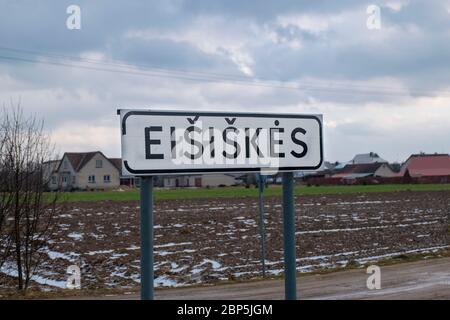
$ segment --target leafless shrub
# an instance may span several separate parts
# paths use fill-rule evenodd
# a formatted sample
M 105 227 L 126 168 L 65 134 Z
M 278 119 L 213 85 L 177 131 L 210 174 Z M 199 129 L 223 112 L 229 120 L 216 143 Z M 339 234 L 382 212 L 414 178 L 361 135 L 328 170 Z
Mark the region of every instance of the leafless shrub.
M 55 225 L 56 212 L 60 207 L 58 203 L 58 193 L 46 194 L 51 177 L 48 170 L 47 161 L 52 158 L 53 148 L 49 136 L 44 132 L 43 121 L 37 120 L 35 116 L 25 116 L 20 106 L 16 107 L 4 108 L 0 118 L 0 256 L 0 269 L 6 262 L 14 267 L 17 275 L 17 290 L 26 290 L 35 271 L 46 255 L 44 252 Z

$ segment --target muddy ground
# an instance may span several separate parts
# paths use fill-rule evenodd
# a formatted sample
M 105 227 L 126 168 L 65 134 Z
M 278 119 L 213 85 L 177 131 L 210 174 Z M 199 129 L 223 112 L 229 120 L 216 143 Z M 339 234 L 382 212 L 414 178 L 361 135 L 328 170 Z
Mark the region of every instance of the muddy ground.
M 408 192 L 304 196 L 296 198 L 297 224 L 297 270 L 305 272 L 321 268 L 332 268 L 371 261 L 395 255 L 417 252 L 428 252 L 445 249 L 449 244 L 448 234 L 450 209 L 450 192 Z M 239 198 L 235 199 L 159 201 L 155 205 L 155 286 L 181 286 L 189 284 L 259 276 L 261 271 L 259 244 L 257 199 Z M 139 203 L 132 201 L 122 202 L 105 201 L 69 203 L 66 212 L 59 217 L 58 228 L 46 251 L 47 259 L 40 267 L 34 279 L 36 284 L 47 290 L 65 286 L 67 266 L 74 264 L 81 266 L 83 288 L 136 288 L 139 284 Z M 266 262 L 270 274 L 280 274 L 283 269 L 281 198 L 267 198 L 265 202 Z M 3 287 L 7 285 L 7 279 L 3 272 Z
M 381 290 L 369 290 L 366 285 L 367 277 L 366 270 L 358 268 L 339 272 L 333 272 L 317 275 L 307 275 L 297 278 L 297 299 L 304 300 L 340 300 L 344 299 L 359 300 L 450 300 L 450 257 L 437 259 L 429 259 L 386 266 L 381 266 Z M 216 286 L 195 286 L 176 288 L 169 290 L 155 290 L 155 299 L 160 300 L 249 300 L 276 300 L 285 298 L 285 286 L 283 278 L 257 281 L 237 282 Z M 136 300 L 140 299 L 139 293 L 127 292 L 123 294 L 94 294 L 87 296 L 68 296 L 63 299 L 112 300 Z

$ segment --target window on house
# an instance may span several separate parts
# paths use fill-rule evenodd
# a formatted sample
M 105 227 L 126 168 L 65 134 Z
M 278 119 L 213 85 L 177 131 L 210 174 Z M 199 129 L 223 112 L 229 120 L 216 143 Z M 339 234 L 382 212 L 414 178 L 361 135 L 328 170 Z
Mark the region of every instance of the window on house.
M 110 181 L 110 175 L 104 175 L 103 179 L 104 177 L 104 182 L 107 183 L 111 182 Z
M 96 168 L 102 168 L 102 160 L 96 160 Z
M 62 180 L 63 183 L 67 183 L 67 178 L 68 177 L 64 176 L 63 175 Z
M 51 178 L 51 182 L 52 184 L 56 184 L 57 182 L 57 177 L 56 176 L 52 176 Z
M 66 159 L 63 163 L 63 169 L 68 169 L 68 163 Z
M 88 178 L 88 182 L 91 183 L 95 183 L 95 175 L 90 175 Z

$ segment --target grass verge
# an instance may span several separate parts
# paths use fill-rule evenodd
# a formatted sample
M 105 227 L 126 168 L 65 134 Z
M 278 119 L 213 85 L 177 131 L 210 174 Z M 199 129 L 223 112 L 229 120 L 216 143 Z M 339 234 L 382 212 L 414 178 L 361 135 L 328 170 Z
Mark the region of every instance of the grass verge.
M 295 195 L 315 195 L 336 194 L 359 193 L 386 192 L 417 191 L 429 192 L 430 191 L 450 191 L 450 184 L 386 184 L 384 185 L 360 185 L 338 186 L 311 186 L 299 185 L 295 187 L 294 191 Z M 155 188 L 154 197 L 155 201 L 162 200 L 201 199 L 226 198 L 258 197 L 258 191 L 256 188 L 234 187 L 225 187 L 221 188 L 193 188 L 165 189 Z M 125 191 L 67 192 L 63 194 L 60 200 L 69 202 L 86 201 L 135 201 L 139 200 L 139 190 L 127 190 Z M 281 196 L 281 186 L 277 185 L 272 185 L 265 189 L 264 195 L 268 197 L 275 196 Z M 51 197 L 51 192 L 46 196 Z

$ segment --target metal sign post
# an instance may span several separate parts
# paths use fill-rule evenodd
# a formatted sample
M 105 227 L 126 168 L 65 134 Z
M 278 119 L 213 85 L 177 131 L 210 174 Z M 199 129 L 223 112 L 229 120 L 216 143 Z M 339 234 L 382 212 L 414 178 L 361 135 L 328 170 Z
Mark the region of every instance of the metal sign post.
M 285 296 L 286 300 L 296 300 L 297 296 L 296 287 L 296 254 L 295 231 L 295 215 L 293 189 L 293 172 L 285 172 L 282 179 L 283 189 L 283 211 L 284 245 L 285 280 Z
M 259 222 L 260 244 L 260 250 L 262 269 L 262 274 L 264 278 L 266 273 L 265 260 L 265 242 L 264 219 L 264 211 L 263 194 L 265 186 L 266 181 L 266 177 L 265 175 L 257 174 L 257 180 L 259 191 Z
M 154 296 L 154 268 L 153 245 L 153 176 L 149 176 L 147 177 L 140 177 L 140 224 L 141 228 L 140 232 L 141 248 L 141 257 L 140 261 L 141 273 L 141 300 L 153 300 Z

